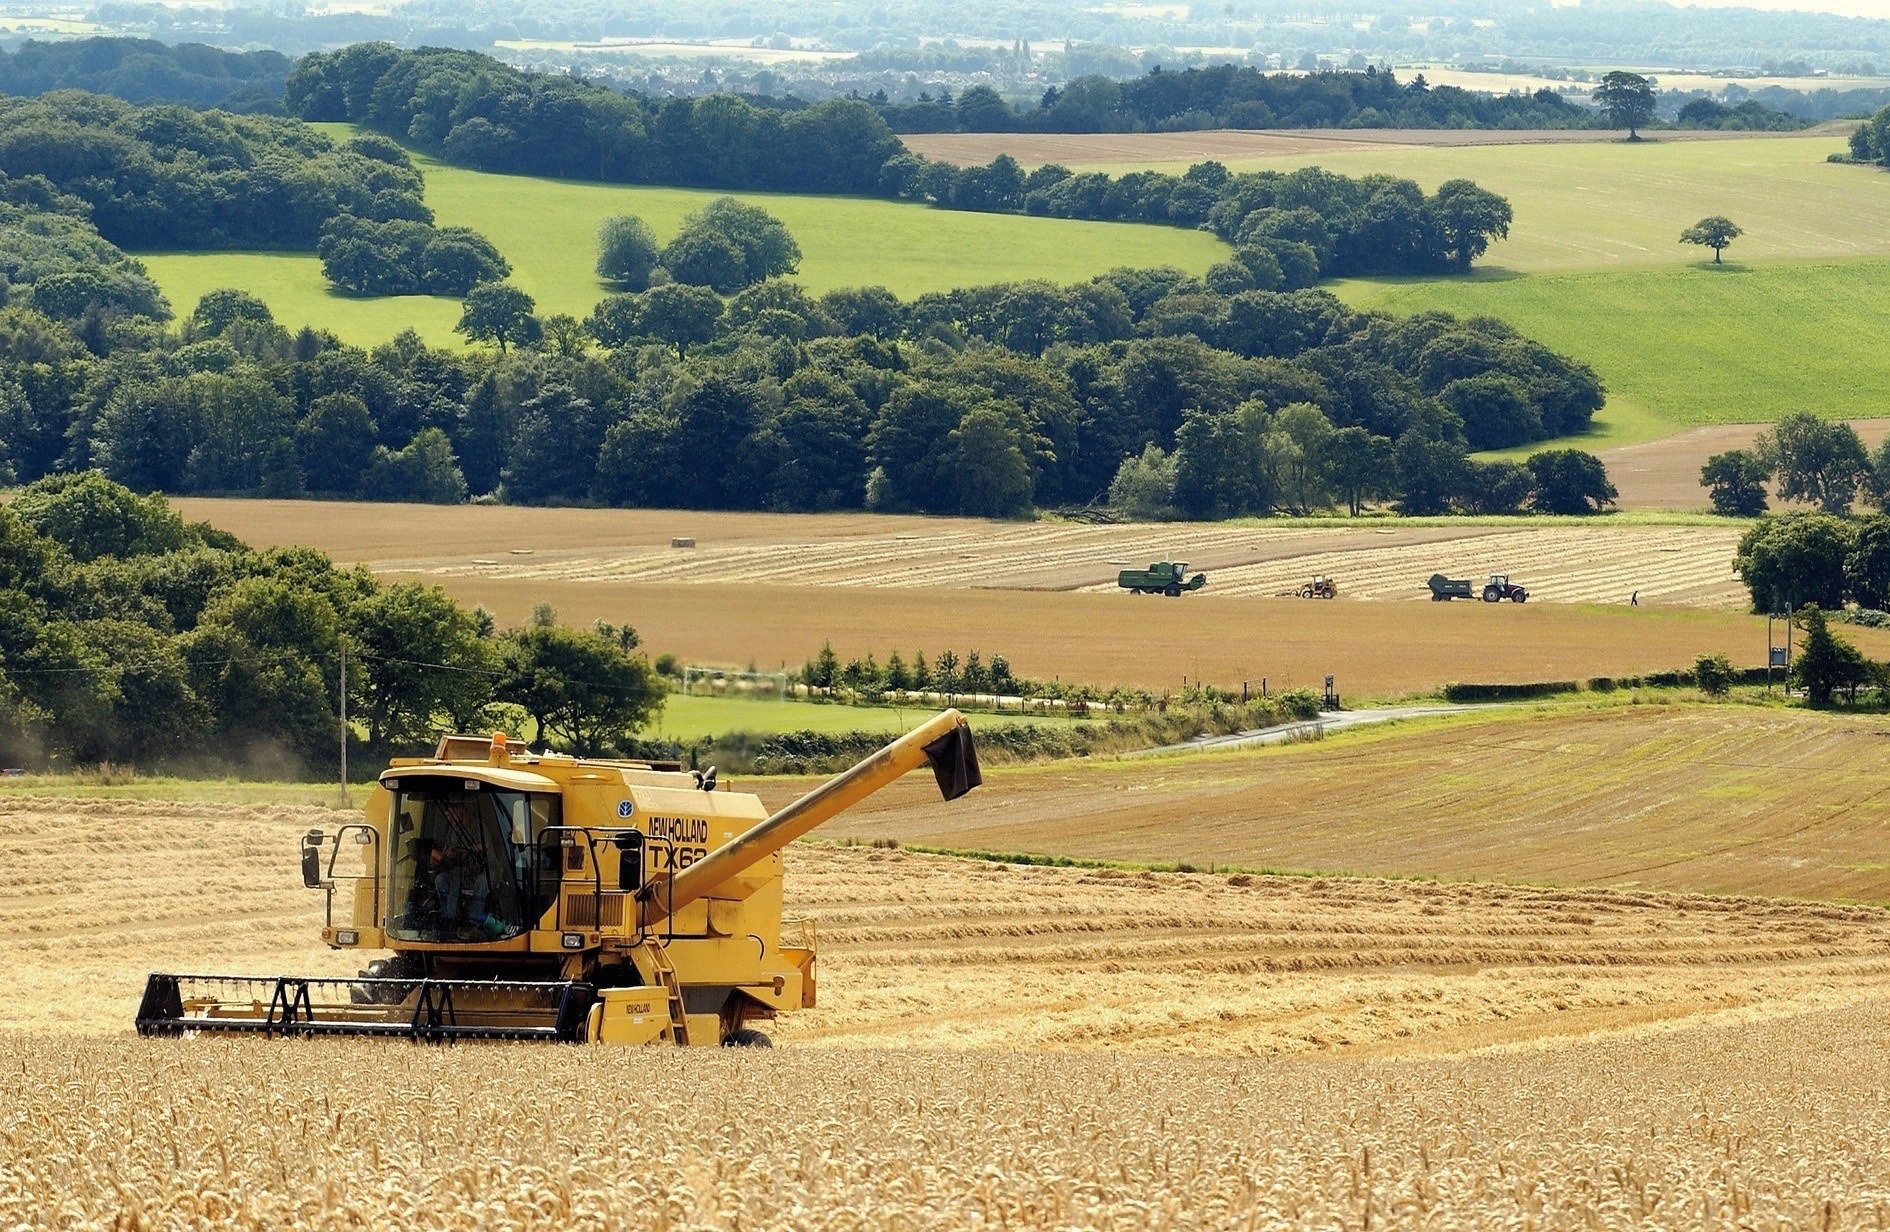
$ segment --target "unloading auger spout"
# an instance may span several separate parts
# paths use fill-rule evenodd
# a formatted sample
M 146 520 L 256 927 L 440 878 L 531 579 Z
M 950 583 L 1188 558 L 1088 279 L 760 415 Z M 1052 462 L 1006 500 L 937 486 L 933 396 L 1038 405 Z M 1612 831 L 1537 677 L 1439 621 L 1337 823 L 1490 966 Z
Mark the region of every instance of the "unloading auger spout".
M 671 877 L 652 882 L 639 894 L 641 919 L 645 928 L 653 928 L 749 867 L 775 853 L 920 765 L 930 763 L 945 802 L 953 801 L 983 783 L 968 725 L 959 711 L 950 708 L 848 770 L 835 776 Z

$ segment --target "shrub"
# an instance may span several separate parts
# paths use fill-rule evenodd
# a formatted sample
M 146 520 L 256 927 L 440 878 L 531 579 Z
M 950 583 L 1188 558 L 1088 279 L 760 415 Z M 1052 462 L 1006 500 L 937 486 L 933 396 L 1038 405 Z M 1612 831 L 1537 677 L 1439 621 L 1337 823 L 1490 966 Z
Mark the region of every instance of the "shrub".
M 1710 696 L 1722 696 L 1730 690 L 1736 674 L 1728 657 L 1722 653 L 1701 654 L 1696 658 L 1693 671 L 1695 682 L 1701 691 Z

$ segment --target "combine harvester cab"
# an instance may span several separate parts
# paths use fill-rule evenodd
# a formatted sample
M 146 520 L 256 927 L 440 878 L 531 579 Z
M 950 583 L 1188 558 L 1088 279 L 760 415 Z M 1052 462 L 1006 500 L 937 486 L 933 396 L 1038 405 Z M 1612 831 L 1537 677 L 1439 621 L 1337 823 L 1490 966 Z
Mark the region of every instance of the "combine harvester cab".
M 397 761 L 381 775 L 359 821 L 303 837 L 303 881 L 326 895 L 323 940 L 334 949 L 394 952 L 354 977 L 150 974 L 136 1023 L 141 1035 L 174 1035 L 208 1031 L 290 1036 L 367 1035 L 434 1041 L 472 1039 L 767 1045 L 767 1038 L 749 1025 L 815 1003 L 816 939 L 810 921 L 784 921 L 781 848 L 914 768 L 930 764 L 945 800 L 954 800 L 982 782 L 968 725 L 950 709 L 770 816 L 757 798 L 677 765 L 517 753 L 507 737 L 446 736 L 433 758 Z

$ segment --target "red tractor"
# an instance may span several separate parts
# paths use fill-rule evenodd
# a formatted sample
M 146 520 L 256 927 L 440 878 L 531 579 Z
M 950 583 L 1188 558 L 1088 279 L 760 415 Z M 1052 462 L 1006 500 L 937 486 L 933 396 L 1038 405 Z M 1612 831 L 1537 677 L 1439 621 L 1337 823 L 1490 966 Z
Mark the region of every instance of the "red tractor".
M 1492 575 L 1480 595 L 1483 601 L 1489 603 L 1496 603 L 1507 599 L 1520 604 L 1527 600 L 1527 589 L 1521 585 L 1512 583 L 1507 575 Z

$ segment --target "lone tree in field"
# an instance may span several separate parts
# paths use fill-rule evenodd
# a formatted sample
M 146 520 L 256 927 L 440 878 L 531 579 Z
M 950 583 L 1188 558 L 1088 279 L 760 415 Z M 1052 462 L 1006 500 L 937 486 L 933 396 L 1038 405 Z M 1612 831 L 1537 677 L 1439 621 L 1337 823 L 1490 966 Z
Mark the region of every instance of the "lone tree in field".
M 1593 454 L 1573 449 L 1541 451 L 1528 459 L 1526 463 L 1536 482 L 1535 504 L 1541 511 L 1560 514 L 1586 514 L 1600 511 L 1617 500 L 1618 492 L 1608 477 L 1603 462 Z
M 1593 101 L 1601 108 L 1613 127 L 1629 129 L 1629 141 L 1639 141 L 1638 128 L 1652 122 L 1655 112 L 1656 92 L 1648 79 L 1638 74 L 1618 70 L 1607 73 L 1592 94 Z
M 1805 690 L 1809 703 L 1815 706 L 1829 706 L 1838 690 L 1844 690 L 1848 700 L 1854 702 L 1857 688 L 1870 680 L 1872 666 L 1851 642 L 1836 637 L 1830 632 L 1824 612 L 1815 604 L 1808 604 L 1796 615 L 1795 622 L 1803 631 L 1802 650 L 1790 669 L 1793 682 Z
M 1712 216 L 1703 219 L 1681 233 L 1680 242 L 1710 248 L 1715 252 L 1714 260 L 1716 264 L 1721 263 L 1723 250 L 1735 239 L 1743 234 L 1742 228 L 1724 216 Z

